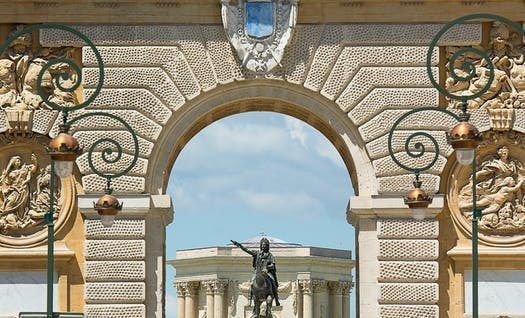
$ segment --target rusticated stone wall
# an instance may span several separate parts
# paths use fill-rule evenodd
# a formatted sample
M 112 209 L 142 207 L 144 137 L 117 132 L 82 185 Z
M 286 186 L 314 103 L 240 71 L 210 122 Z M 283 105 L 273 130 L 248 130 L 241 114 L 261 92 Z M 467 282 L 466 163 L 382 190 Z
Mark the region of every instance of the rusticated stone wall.
M 139 134 L 141 146 L 141 157 L 130 175 L 114 181 L 115 191 L 137 192 L 150 191 L 160 186 L 147 178 L 152 160 L 161 166 L 155 165 L 156 169 L 166 168 L 166 158 L 159 158 L 154 144 L 165 138 L 163 130 L 181 118 L 193 104 L 228 87 L 244 85 L 249 80 L 266 80 L 276 86 L 291 85 L 295 90 L 304 91 L 305 97 L 320 98 L 339 111 L 340 120 L 348 125 L 343 131 L 333 126 L 339 134 L 355 136 L 352 142 L 364 152 L 362 161 L 376 171 L 374 178 L 377 184 L 371 192 L 382 193 L 403 192 L 410 187 L 410 176 L 391 161 L 386 150 L 387 133 L 395 120 L 408 109 L 425 106 L 438 106 L 438 93 L 431 85 L 425 69 L 427 45 L 442 25 L 427 24 L 423 25 L 299 25 L 295 30 L 292 42 L 287 48 L 281 66 L 259 79 L 241 67 L 220 25 L 166 26 L 78 26 L 79 30 L 87 35 L 98 47 L 105 63 L 105 78 L 103 90 L 90 109 L 115 113 L 127 120 Z M 436 192 L 439 186 L 439 175 L 451 150 L 446 146 L 442 131 L 450 127 L 452 121 L 439 113 L 419 118 L 411 118 L 402 128 L 413 129 L 433 127 L 431 133 L 437 137 L 443 150 L 436 166 L 422 176 L 425 187 Z M 442 40 L 441 45 L 468 45 L 481 43 L 481 26 L 476 24 L 456 28 Z M 108 123 L 103 119 L 80 122 L 75 128 L 77 137 L 85 144 L 103 135 L 118 135 L 119 131 L 108 131 Z M 94 55 L 88 47 L 83 52 L 85 96 L 91 95 L 98 80 L 98 71 Z M 63 33 L 44 30 L 41 35 L 41 43 L 45 46 L 82 45 L 79 41 Z M 87 191 L 100 191 L 104 185 L 104 180 L 88 172 L 87 159 L 83 156 L 78 163 L 84 173 L 83 183 Z M 395 135 L 395 151 L 401 151 L 406 131 Z M 472 119 L 482 128 L 489 125 L 483 111 Z M 49 116 L 42 119 L 40 131 L 47 133 L 54 118 Z M 439 56 L 437 50 L 433 56 L 433 63 L 438 66 Z M 351 148 L 350 155 L 357 157 L 356 151 Z M 278 99 L 286 96 L 263 96 Z M 424 157 L 414 161 L 421 162 L 429 159 Z M 318 114 L 326 110 L 318 109 Z

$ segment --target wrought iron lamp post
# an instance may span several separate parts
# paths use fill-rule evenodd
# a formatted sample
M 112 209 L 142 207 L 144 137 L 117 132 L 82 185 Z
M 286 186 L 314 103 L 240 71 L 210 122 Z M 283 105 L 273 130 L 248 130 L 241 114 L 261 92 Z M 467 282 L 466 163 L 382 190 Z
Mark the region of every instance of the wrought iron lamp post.
M 468 82 L 476 76 L 476 70 L 474 65 L 466 60 L 461 61 L 462 76 L 456 73 L 456 63 L 461 56 L 467 53 L 479 55 L 486 62 L 490 72 L 487 84 L 477 92 L 471 95 L 455 95 L 449 92 L 438 83 L 434 77 L 432 70 L 432 55 L 441 37 L 454 26 L 474 20 L 493 20 L 505 23 L 516 30 L 523 36 L 523 31 L 520 25 L 500 16 L 489 14 L 475 14 L 461 17 L 446 24 L 432 40 L 427 53 L 427 72 L 433 86 L 449 99 L 461 101 L 461 111 L 460 115 L 443 108 L 425 107 L 409 111 L 401 116 L 394 124 L 388 135 L 388 150 L 391 157 L 396 164 L 402 168 L 415 174 L 414 189 L 410 190 L 404 198 L 404 202 L 412 209 L 414 218 L 419 219 L 425 219 L 424 211 L 432 201 L 432 197 L 425 191 L 421 189 L 420 174 L 434 166 L 439 156 L 439 145 L 435 138 L 427 132 L 416 132 L 408 136 L 403 149 L 410 158 L 421 158 L 426 152 L 424 144 L 420 141 L 413 143 L 416 137 L 428 139 L 433 146 L 434 154 L 432 161 L 421 167 L 411 167 L 404 164 L 396 158 L 392 144 L 394 132 L 401 122 L 408 117 L 416 113 L 433 111 L 445 114 L 455 119 L 459 123 L 448 131 L 446 135 L 448 142 L 455 151 L 458 163 L 465 166 L 471 166 L 472 180 L 472 308 L 472 318 L 478 318 L 478 222 L 481 217 L 481 210 L 476 207 L 476 149 L 483 137 L 476 127 L 468 122 L 470 117 L 467 111 L 468 101 L 479 97 L 489 90 L 495 76 L 494 66 L 487 53 L 478 49 L 471 47 L 462 48 L 451 56 L 448 68 L 453 79 L 459 82 Z
M 113 225 L 115 217 L 122 208 L 122 204 L 112 193 L 111 180 L 124 175 L 134 167 L 138 159 L 139 148 L 138 139 L 131 126 L 118 116 L 103 112 L 86 112 L 68 121 L 68 116 L 70 112 L 87 107 L 98 95 L 103 85 L 104 75 L 103 61 L 94 44 L 83 34 L 68 26 L 57 24 L 41 24 L 28 27 L 16 33 L 7 40 L 5 44 L 0 47 L 0 54 L 4 52 L 12 42 L 22 35 L 31 34 L 35 31 L 46 29 L 56 29 L 70 33 L 82 39 L 92 50 L 98 62 L 99 74 L 99 79 L 97 87 L 91 96 L 81 104 L 70 106 L 59 105 L 50 100 L 50 96 L 44 90 L 42 83 L 45 73 L 52 66 L 59 63 L 65 63 L 73 69 L 76 74 L 75 84 L 70 87 L 65 87 L 61 85 L 60 79 L 70 79 L 71 74 L 65 73 L 59 74 L 54 83 L 57 88 L 63 92 L 73 93 L 82 83 L 82 74 L 80 69 L 73 60 L 62 58 L 51 59 L 40 71 L 37 78 L 37 84 L 38 94 L 46 105 L 62 114 L 62 123 L 59 127 L 59 133 L 49 142 L 48 153 L 51 157 L 50 202 L 50 209 L 45 215 L 48 233 L 47 246 L 48 250 L 47 265 L 47 311 L 43 313 L 21 313 L 21 317 L 44 317 L 48 318 L 63 317 L 83 317 L 83 314 L 65 313 L 54 312 L 53 305 L 54 251 L 54 192 L 55 186 L 54 173 L 60 178 L 66 178 L 72 176 L 75 159 L 83 152 L 77 140 L 68 133 L 73 124 L 87 117 L 101 116 L 120 122 L 130 134 L 133 140 L 134 148 L 133 158 L 128 166 L 119 173 L 106 173 L 97 169 L 93 162 L 93 155 L 98 148 L 103 148 L 101 155 L 103 161 L 108 164 L 113 164 L 121 160 L 123 153 L 122 147 L 117 140 L 109 138 L 101 138 L 94 142 L 88 150 L 88 164 L 93 172 L 106 180 L 105 194 L 94 204 L 94 208 L 101 217 L 101 221 L 104 226 L 109 227 Z

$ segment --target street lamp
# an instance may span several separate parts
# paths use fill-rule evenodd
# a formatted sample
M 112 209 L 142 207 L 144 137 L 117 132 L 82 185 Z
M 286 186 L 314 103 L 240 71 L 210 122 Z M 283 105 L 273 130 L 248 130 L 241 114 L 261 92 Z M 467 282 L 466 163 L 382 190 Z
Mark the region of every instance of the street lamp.
M 87 117 L 98 116 L 106 117 L 120 122 L 130 134 L 134 142 L 134 148 L 133 159 L 127 168 L 119 173 L 107 173 L 99 171 L 93 163 L 93 154 L 99 147 L 104 149 L 100 152 L 102 159 L 105 163 L 114 164 L 122 158 L 123 150 L 119 142 L 109 138 L 103 138 L 96 141 L 91 145 L 88 151 L 88 164 L 94 173 L 106 179 L 105 194 L 94 204 L 94 208 L 101 217 L 101 222 L 106 228 L 113 225 L 115 217 L 122 208 L 122 204 L 112 193 L 111 180 L 124 175 L 134 167 L 138 159 L 139 148 L 138 139 L 131 126 L 118 116 L 103 112 L 93 112 L 83 113 L 68 122 L 68 116 L 70 112 L 87 107 L 99 94 L 103 86 L 104 74 L 103 62 L 100 54 L 93 43 L 83 34 L 68 26 L 56 24 L 42 24 L 30 26 L 14 34 L 0 48 L 0 54 L 5 51 L 12 42 L 22 35 L 29 34 L 41 29 L 56 29 L 70 33 L 82 39 L 92 50 L 98 62 L 99 80 L 95 90 L 88 99 L 78 105 L 70 106 L 60 105 L 50 100 L 50 95 L 45 92 L 42 84 L 45 73 L 52 66 L 59 63 L 65 63 L 73 69 L 77 76 L 72 87 L 63 87 L 58 79 L 67 79 L 72 75 L 63 73 L 56 77 L 55 85 L 60 91 L 72 93 L 79 87 L 82 81 L 82 72 L 73 60 L 62 58 L 53 59 L 43 66 L 37 77 L 37 86 L 38 94 L 46 105 L 53 109 L 62 113 L 62 123 L 59 127 L 59 132 L 50 142 L 47 150 L 51 158 L 51 177 L 55 174 L 62 179 L 72 176 L 74 162 L 83 151 L 78 142 L 69 132 L 70 128 L 74 123 Z M 44 218 L 47 224 L 48 237 L 47 242 L 48 253 L 47 262 L 47 311 L 43 313 L 21 313 L 20 316 L 43 317 L 49 318 L 62 317 L 80 317 L 84 314 L 64 313 L 58 313 L 53 310 L 54 247 L 54 199 L 55 177 L 50 178 L 50 207 Z M 118 150 L 113 152 L 112 147 Z
M 48 153 L 55 164 L 54 165 L 56 175 L 61 178 L 65 178 L 71 175 L 73 170 L 73 164 L 77 157 L 82 153 L 82 149 L 80 148 L 77 140 L 67 132 L 70 130 L 68 125 L 62 124 L 64 125 L 60 125 L 60 133 L 49 142 Z
M 429 111 L 440 112 L 453 118 L 458 122 L 446 135 L 447 141 L 455 151 L 457 162 L 464 166 L 471 166 L 472 182 L 472 318 L 478 318 L 478 222 L 481 217 L 481 210 L 476 207 L 476 150 L 482 139 L 482 135 L 475 126 L 468 122 L 470 117 L 467 111 L 468 101 L 480 97 L 488 91 L 494 80 L 495 74 L 493 62 L 486 53 L 476 48 L 462 48 L 452 55 L 448 67 L 452 78 L 459 82 L 468 82 L 476 76 L 475 65 L 465 60 L 457 64 L 458 58 L 464 54 L 476 54 L 484 59 L 490 72 L 488 79 L 484 86 L 476 92 L 470 95 L 455 95 L 449 92 L 438 83 L 434 77 L 432 66 L 432 56 L 441 36 L 455 26 L 473 20 L 495 20 L 507 24 L 520 33 L 523 38 L 523 32 L 520 25 L 500 16 L 489 14 L 475 14 L 461 17 L 446 24 L 432 40 L 427 53 L 427 72 L 432 85 L 441 93 L 448 98 L 461 101 L 461 111 L 459 115 L 446 109 L 431 107 L 425 107 L 409 111 L 402 115 L 394 124 L 388 135 L 388 150 L 391 157 L 396 164 L 402 168 L 415 174 L 414 188 L 404 197 L 405 204 L 412 209 L 414 218 L 419 219 L 425 219 L 425 210 L 432 201 L 432 197 L 421 189 L 420 173 L 429 169 L 436 163 L 439 153 L 439 145 L 433 136 L 425 132 L 417 132 L 409 135 L 405 143 L 405 152 L 412 158 L 421 158 L 427 150 L 421 141 L 416 142 L 411 148 L 410 146 L 416 137 L 425 137 L 433 144 L 434 154 L 431 162 L 422 167 L 411 167 L 404 164 L 396 158 L 392 145 L 393 133 L 401 122 L 406 118 L 416 113 Z M 455 65 L 461 65 L 462 71 L 458 76 Z

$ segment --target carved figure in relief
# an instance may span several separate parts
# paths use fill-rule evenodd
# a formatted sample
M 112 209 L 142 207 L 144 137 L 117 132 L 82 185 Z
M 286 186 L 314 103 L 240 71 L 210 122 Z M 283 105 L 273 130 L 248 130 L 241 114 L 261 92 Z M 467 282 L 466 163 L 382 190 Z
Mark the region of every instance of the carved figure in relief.
M 0 59 L 0 107 L 2 108 L 14 105 L 17 97 L 16 81 L 15 64 L 14 62 L 8 59 Z
M 4 169 L 0 178 L 1 196 L 0 194 L 1 208 L 3 213 L 17 213 L 18 217 L 23 216 L 25 206 L 29 197 L 29 182 L 31 179 L 33 173 L 36 172 L 38 166 L 36 156 L 33 154 L 31 158 L 31 164 L 22 164 L 22 160 L 20 156 L 15 156 L 10 159 L 6 169 Z
M 482 217 L 480 223 L 480 228 L 497 232 L 511 233 L 525 229 L 525 170 L 522 163 L 510 157 L 510 151 L 507 146 L 503 146 L 498 149 L 496 157 L 490 156 L 484 159 L 476 172 L 476 203 L 477 207 L 482 209 Z M 459 205 L 460 209 L 467 218 L 472 218 L 472 179 L 461 189 L 459 195 Z
M 45 214 L 50 210 L 51 194 L 50 181 L 51 183 L 51 167 L 49 164 L 45 169 L 41 169 L 39 176 L 37 177 L 36 190 L 34 194 L 30 203 L 30 209 L 28 212 L 29 217 L 34 224 L 36 220 L 43 219 Z M 54 195 L 54 204 L 57 205 L 57 195 Z M 53 217 L 56 218 L 58 217 L 58 213 L 55 211 Z
M 494 78 L 488 90 L 481 96 L 473 100 L 468 100 L 468 108 L 505 109 L 511 109 L 524 107 L 525 83 L 525 50 L 520 37 L 505 24 L 500 22 L 494 22 L 490 33 L 491 39 L 487 53 L 494 67 Z M 448 91 L 459 96 L 467 96 L 472 95 L 480 91 L 488 82 L 490 74 L 490 70 L 488 66 L 488 61 L 476 56 L 467 55 L 459 58 L 454 65 L 456 75 L 463 77 L 467 77 L 468 73 L 459 67 L 465 62 L 473 64 L 475 68 L 475 76 L 468 81 L 457 81 L 450 75 L 445 81 L 445 86 Z M 459 108 L 462 102 L 458 100 L 450 100 L 448 105 L 454 108 Z M 459 48 L 451 47 L 447 49 L 449 57 Z
M 58 57 L 69 57 L 70 52 L 70 48 L 48 49 L 44 48 L 38 49 L 33 49 L 33 44 L 30 34 L 25 34 L 12 41 L 0 61 L 0 107 L 7 109 L 19 110 L 21 111 L 38 109 L 42 107 L 43 99 L 38 93 L 37 79 L 43 67 L 51 60 Z M 50 100 L 58 104 L 63 102 L 65 106 L 75 103 L 74 95 L 70 92 L 64 92 L 55 84 L 56 80 L 60 80 L 61 74 L 61 67 L 65 70 L 64 63 L 59 63 L 53 65 L 44 72 L 41 83 L 43 91 L 46 96 L 51 96 Z M 15 32 L 21 30 L 19 27 Z M 68 87 L 66 84 L 61 86 Z
M 36 178 L 36 191 L 31 192 L 31 183 L 38 168 L 38 162 L 36 157 L 33 153 L 31 156 L 31 163 L 24 164 L 20 156 L 14 156 L 10 158 L 6 167 L 0 176 L 0 234 L 15 235 L 22 234 L 32 230 L 37 225 L 42 223 L 44 214 L 49 210 L 50 202 L 50 181 L 51 179 L 50 166 L 40 170 L 39 174 Z M 57 218 L 58 214 L 53 217 Z

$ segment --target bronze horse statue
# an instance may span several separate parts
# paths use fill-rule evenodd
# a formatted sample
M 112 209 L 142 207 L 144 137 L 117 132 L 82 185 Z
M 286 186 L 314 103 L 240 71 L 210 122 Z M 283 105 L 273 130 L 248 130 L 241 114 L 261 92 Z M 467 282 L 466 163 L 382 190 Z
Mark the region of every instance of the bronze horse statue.
M 272 305 L 274 298 L 272 291 L 272 282 L 266 271 L 257 271 L 251 285 L 251 290 L 250 295 L 252 299 L 253 296 L 254 304 L 254 308 L 252 317 L 257 318 L 263 317 L 270 318 L 272 317 L 271 311 Z M 266 301 L 266 312 L 264 316 L 261 316 L 261 304 Z

